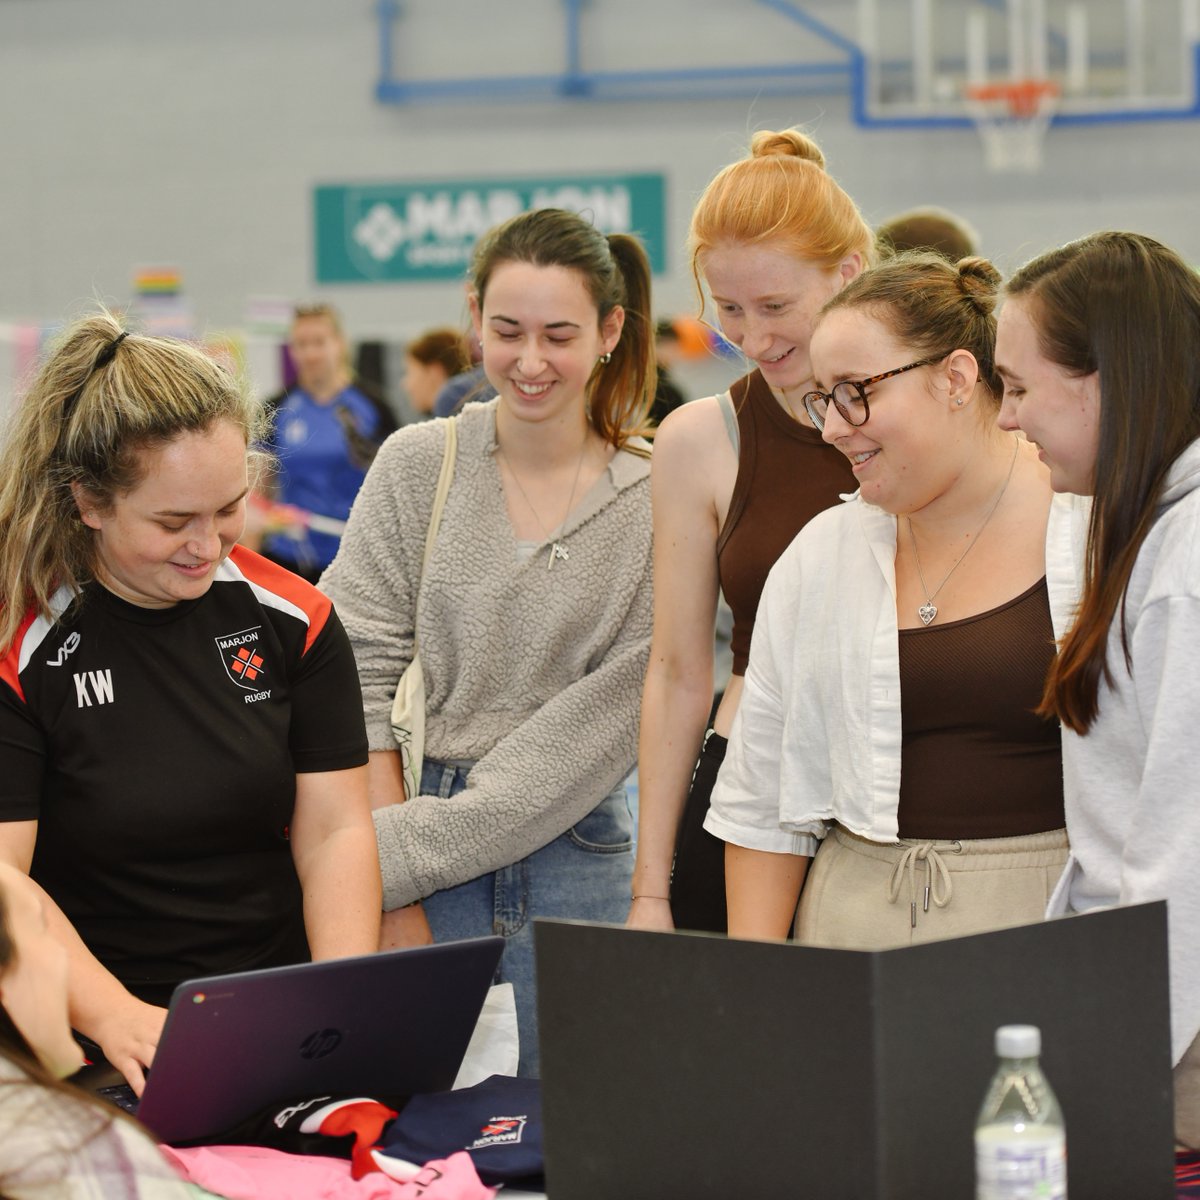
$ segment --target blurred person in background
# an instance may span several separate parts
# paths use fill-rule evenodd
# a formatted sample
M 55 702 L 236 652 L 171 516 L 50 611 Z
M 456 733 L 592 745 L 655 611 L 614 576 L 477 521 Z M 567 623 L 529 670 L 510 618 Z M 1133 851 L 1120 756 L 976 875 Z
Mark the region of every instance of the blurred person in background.
M 401 383 L 414 410 L 423 416 L 432 415 L 438 393 L 448 380 L 468 370 L 472 364 L 466 336 L 459 330 L 449 327 L 430 329 L 408 344 L 405 350 L 405 374 Z
M 434 417 L 447 417 L 457 414 L 467 402 L 486 402 L 496 396 L 496 391 L 489 381 L 482 362 L 482 345 L 473 325 L 469 325 L 465 334 L 468 354 L 468 360 L 464 367 L 440 387 L 434 403 L 433 412 Z M 468 282 L 465 293 L 469 307 L 472 295 L 472 284 Z
M 953 263 L 979 253 L 979 237 L 976 231 L 964 220 L 948 210 L 930 206 L 905 211 L 894 216 L 879 226 L 876 232 L 882 253 L 901 253 L 911 250 L 933 250 Z
M 679 362 L 683 354 L 680 336 L 671 320 L 659 320 L 655 327 L 655 343 L 657 374 L 656 392 L 650 411 L 650 420 L 655 427 L 672 411 L 686 402 L 686 397 L 670 373 L 672 368 Z
M 267 402 L 275 420 L 267 446 L 279 463 L 266 502 L 259 505 L 253 527 L 260 538 L 262 554 L 313 583 L 336 554 L 345 521 L 370 464 L 383 441 L 396 427 L 395 419 L 380 399 L 356 381 L 351 368 L 347 341 L 337 311 L 325 304 L 296 307 L 288 345 L 297 376 L 295 385 Z

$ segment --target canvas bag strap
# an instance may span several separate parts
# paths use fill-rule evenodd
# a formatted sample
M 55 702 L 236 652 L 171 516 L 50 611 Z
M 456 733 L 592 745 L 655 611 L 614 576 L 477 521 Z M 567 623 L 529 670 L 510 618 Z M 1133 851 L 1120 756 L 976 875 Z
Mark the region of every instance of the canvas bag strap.
M 453 477 L 456 458 L 458 417 L 450 417 L 446 423 L 446 441 L 424 548 L 421 576 L 418 585 L 417 595 L 418 599 L 433 551 L 439 530 L 442 514 Z M 416 641 L 416 623 L 414 618 L 414 656 Z

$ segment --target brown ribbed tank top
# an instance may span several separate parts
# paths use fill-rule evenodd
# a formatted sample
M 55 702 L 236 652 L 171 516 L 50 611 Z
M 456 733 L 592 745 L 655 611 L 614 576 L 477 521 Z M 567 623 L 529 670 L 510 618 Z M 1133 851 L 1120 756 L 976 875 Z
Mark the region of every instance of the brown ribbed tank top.
M 839 503 L 840 494 L 858 490 L 850 465 L 843 453 L 824 443 L 816 430 L 800 424 L 782 409 L 758 370 L 732 384 L 730 391 L 737 417 L 740 443 L 738 471 L 727 517 L 717 541 L 718 570 L 721 587 L 734 618 L 731 642 L 734 675 L 745 674 L 754 622 L 761 592 L 771 567 L 805 524 L 818 513 Z
M 1045 578 L 1023 594 L 990 611 L 957 621 L 899 632 L 899 659 L 902 705 L 902 761 L 898 819 L 900 837 L 941 840 L 1009 837 L 1060 829 L 1064 824 L 1060 725 L 1034 715 L 1056 650 Z

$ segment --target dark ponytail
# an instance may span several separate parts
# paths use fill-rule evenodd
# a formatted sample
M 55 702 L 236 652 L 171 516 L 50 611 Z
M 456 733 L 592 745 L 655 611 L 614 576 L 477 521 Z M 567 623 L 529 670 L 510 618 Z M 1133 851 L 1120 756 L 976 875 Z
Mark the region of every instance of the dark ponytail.
M 651 319 L 651 275 L 647 256 L 639 241 L 629 235 L 615 234 L 608 237 L 609 248 L 623 281 L 625 319 L 622 332 L 608 364 L 599 364 L 589 387 L 589 419 L 596 432 L 607 442 L 619 448 L 631 437 L 646 432 L 647 414 L 654 395 L 657 373 L 655 364 L 653 326 Z

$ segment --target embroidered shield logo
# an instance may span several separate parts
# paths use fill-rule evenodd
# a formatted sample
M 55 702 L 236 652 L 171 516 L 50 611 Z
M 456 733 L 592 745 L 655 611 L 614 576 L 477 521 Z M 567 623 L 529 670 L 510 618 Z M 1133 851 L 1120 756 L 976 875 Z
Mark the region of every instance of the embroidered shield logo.
M 481 1127 L 480 1134 L 468 1149 L 481 1149 L 488 1146 L 518 1143 L 522 1141 L 523 1132 L 528 1119 L 527 1115 L 494 1117 Z
M 261 692 L 270 686 L 264 651 L 260 641 L 262 626 L 258 626 L 214 638 L 227 677 L 240 688 L 253 692 Z

